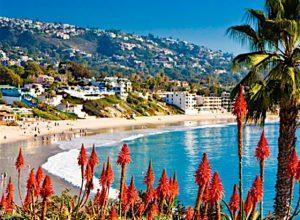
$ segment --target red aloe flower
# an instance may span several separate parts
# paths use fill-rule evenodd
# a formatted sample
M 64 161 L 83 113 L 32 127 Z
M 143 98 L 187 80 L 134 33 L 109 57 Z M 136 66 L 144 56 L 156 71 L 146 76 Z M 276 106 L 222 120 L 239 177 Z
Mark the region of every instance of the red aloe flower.
M 35 195 L 39 195 L 40 194 L 40 190 L 41 184 L 42 183 L 44 174 L 42 169 L 43 168 L 39 167 L 36 173 L 35 179 L 36 177 L 36 182 Z
M 36 181 L 39 186 L 41 183 L 42 183 L 44 175 L 43 169 L 40 167 L 39 167 L 36 173 Z
M 156 202 L 152 204 L 150 208 L 148 213 L 147 220 L 152 220 L 158 215 L 159 209 L 157 204 Z
M 102 171 L 100 177 L 99 182 L 101 186 L 106 186 L 107 184 L 106 172 L 105 167 L 105 163 L 103 163 Z
M 24 202 L 24 206 L 27 207 L 31 204 L 32 200 L 31 199 L 31 195 L 30 191 L 27 190 L 26 196 Z
M 147 172 L 145 177 L 144 178 L 144 183 L 146 184 L 147 188 L 148 188 L 152 187 L 155 180 L 154 172 L 152 167 L 152 163 L 150 160 Z
M 99 206 L 104 206 L 106 204 L 107 200 L 107 191 L 106 187 L 102 187 L 100 194 L 99 201 Z
M 300 159 L 298 162 L 297 168 L 296 179 L 299 180 L 300 180 Z
M 253 208 L 254 204 L 254 200 L 253 195 L 251 190 L 250 190 L 247 195 L 246 200 L 244 206 L 244 210 L 247 216 L 248 216 Z
M 294 148 L 289 159 L 288 165 L 287 168 L 287 174 L 292 178 L 294 178 L 295 177 L 297 173 L 298 163 L 298 158 L 295 148 Z
M 47 175 L 46 175 L 43 182 L 41 190 L 41 195 L 44 200 L 48 200 L 46 199 L 54 194 L 51 178 Z
M 141 203 L 138 205 L 137 212 L 138 217 L 141 217 L 143 214 L 145 210 L 145 204 L 143 203 Z
M 167 198 L 168 197 L 170 193 L 169 182 L 166 172 L 165 168 L 162 173 L 162 175 L 160 179 L 158 184 L 157 191 L 158 197 L 162 199 L 162 200 Z
M 36 188 L 36 181 L 34 171 L 34 170 L 33 168 L 30 172 L 27 182 L 27 190 L 33 192 Z
M 107 180 L 107 185 L 108 187 L 113 183 L 114 179 L 114 173 L 111 166 L 110 162 L 110 158 L 108 157 L 107 159 L 106 172 L 105 171 Z
M 144 198 L 146 203 L 149 203 L 153 201 L 156 197 L 156 193 L 155 189 L 152 188 L 154 187 L 150 187 L 146 192 Z
M 237 186 L 235 184 L 234 187 L 233 193 L 230 200 L 229 205 L 228 204 L 230 211 L 233 213 L 237 213 L 235 212 L 239 211 L 240 199 L 238 192 Z
M 251 190 L 255 205 L 258 202 L 262 201 L 263 195 L 263 186 L 260 176 L 257 176 L 255 179 L 254 184 L 253 182 L 252 190 Z
M 170 198 L 173 199 L 177 197 L 179 193 L 179 185 L 176 178 L 176 176 L 174 173 L 173 179 L 170 179 L 169 184 L 170 194 Z
M 7 194 L 5 199 L 6 201 L 6 206 L 7 210 L 9 210 L 13 209 L 14 205 L 14 187 L 10 176 L 9 180 L 6 190 L 6 194 Z
M 204 153 L 202 159 L 201 163 L 200 163 L 198 168 L 195 174 L 195 182 L 197 183 L 199 187 L 203 187 L 205 185 L 210 181 L 211 175 L 211 168 L 208 160 L 207 155 L 208 154 Z
M 24 158 L 22 152 L 22 148 L 20 148 L 19 151 L 19 153 L 15 163 L 16 168 L 18 171 L 19 173 L 20 171 L 25 165 Z
M 267 139 L 266 139 L 264 131 L 262 133 L 256 149 L 255 151 L 255 155 L 258 160 L 262 161 L 269 157 L 270 155 L 270 150 Z
M 204 190 L 203 195 L 203 199 L 202 197 L 203 202 L 207 203 L 210 202 L 211 198 L 211 190 L 209 185 L 207 185 Z
M 194 209 L 192 207 L 188 207 L 186 210 L 186 213 L 185 220 L 192 220 L 194 215 Z
M 127 144 L 123 144 L 123 145 L 120 152 L 119 153 L 117 161 L 117 165 L 118 164 L 123 166 L 130 163 L 131 161 L 130 150 Z
M 84 145 L 82 144 L 79 155 L 77 159 L 78 161 L 78 165 L 81 166 L 85 166 L 88 160 L 88 158 L 86 150 L 84 147 Z
M 127 200 L 127 187 L 125 184 L 123 185 L 122 194 L 121 202 L 124 206 L 125 205 L 128 203 Z
M 109 219 L 112 220 L 118 220 L 118 216 L 119 217 L 115 208 L 116 207 L 112 207 L 110 212 Z
M 86 167 L 85 176 L 86 182 L 90 182 L 93 178 L 93 171 L 89 162 Z
M 215 172 L 212 179 L 211 188 L 211 202 L 214 203 L 219 202 L 222 198 L 224 194 L 224 189 L 221 181 L 219 176 L 217 172 Z
M 135 186 L 133 177 L 132 176 L 130 184 L 127 190 L 127 204 L 130 206 L 134 206 L 134 205 L 137 201 L 139 198 L 138 191 L 137 191 Z
M 5 197 L 4 194 L 3 192 L 0 203 L 0 208 L 4 210 L 6 210 L 7 206 L 7 202 Z
M 241 119 L 244 118 L 247 112 L 247 103 L 244 96 L 243 86 L 240 86 L 239 92 L 235 100 L 235 102 L 233 108 L 233 114 L 237 116 L 237 118 Z
M 93 201 L 96 206 L 99 206 L 100 199 L 101 193 L 100 194 L 100 189 L 97 189 L 97 191 L 94 197 L 94 201 Z
M 92 169 L 93 170 L 95 166 L 99 164 L 99 160 L 95 149 L 95 146 L 93 146 L 89 161 L 90 164 Z

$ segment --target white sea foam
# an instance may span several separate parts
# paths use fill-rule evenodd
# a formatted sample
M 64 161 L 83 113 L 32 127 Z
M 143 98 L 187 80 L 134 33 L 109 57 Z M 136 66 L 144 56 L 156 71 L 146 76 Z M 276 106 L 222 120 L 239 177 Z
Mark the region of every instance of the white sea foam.
M 48 172 L 57 176 L 61 178 L 71 184 L 77 187 L 80 187 L 81 183 L 81 177 L 80 172 L 81 174 L 80 168 L 77 163 L 77 155 L 79 154 L 79 150 L 77 149 L 73 149 L 71 150 L 59 153 L 49 158 L 48 159 L 46 163 L 42 165 L 43 169 L 47 170 Z M 93 193 L 96 193 L 97 189 L 101 189 L 98 179 L 94 177 L 93 181 L 94 183 L 94 188 Z M 112 188 L 111 187 L 109 197 L 113 199 L 116 199 L 118 195 L 118 191 Z
M 79 149 L 82 142 L 88 149 L 94 145 L 97 147 L 102 147 L 120 144 L 120 143 L 125 142 L 129 142 L 141 138 L 152 135 L 157 135 L 170 132 L 183 131 L 206 128 L 220 128 L 228 126 L 233 123 L 221 124 L 206 124 L 198 126 L 195 126 L 195 124 L 185 123 L 185 126 L 178 126 L 168 127 L 160 129 L 148 129 L 129 131 L 116 133 L 96 134 L 98 135 L 86 136 L 78 137 L 68 141 L 64 141 L 58 142 L 60 148 L 65 151 L 48 158 L 47 162 L 41 166 L 50 173 L 59 177 L 71 184 L 77 187 L 80 187 L 81 181 L 80 168 L 77 163 L 77 157 L 79 153 Z M 116 189 L 110 189 L 110 198 L 117 198 L 118 192 Z M 98 180 L 94 176 L 94 192 L 101 187 Z

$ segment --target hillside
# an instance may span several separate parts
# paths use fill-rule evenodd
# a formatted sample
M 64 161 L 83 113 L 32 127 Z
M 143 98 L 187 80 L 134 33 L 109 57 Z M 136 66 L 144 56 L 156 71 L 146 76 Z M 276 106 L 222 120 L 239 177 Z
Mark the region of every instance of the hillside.
M 0 58 L 2 62 L 7 62 L 19 64 L 28 60 L 33 60 L 43 64 L 51 64 L 57 67 L 60 61 L 72 61 L 86 64 L 99 73 L 104 72 L 111 75 L 120 72 L 126 75 L 139 72 L 140 73 L 155 75 L 159 72 L 164 72 L 169 78 L 174 79 L 185 80 L 204 83 L 213 80 L 224 85 L 232 85 L 240 79 L 240 75 L 233 75 L 230 70 L 230 63 L 234 55 L 220 51 L 213 51 L 203 46 L 199 46 L 185 41 L 176 40 L 171 38 L 160 38 L 152 35 L 144 36 L 140 36 L 119 31 L 82 28 L 67 24 L 53 23 L 46 23 L 24 19 L 13 19 L 0 17 Z

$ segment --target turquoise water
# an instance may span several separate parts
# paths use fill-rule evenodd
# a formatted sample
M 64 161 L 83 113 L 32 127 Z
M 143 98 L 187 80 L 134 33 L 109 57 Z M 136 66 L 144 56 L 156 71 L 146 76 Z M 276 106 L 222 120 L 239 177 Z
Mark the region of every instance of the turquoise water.
M 132 175 L 134 176 L 138 189 L 145 189 L 143 182 L 143 178 L 147 168 L 149 160 L 152 159 L 156 177 L 156 184 L 163 168 L 166 168 L 168 175 L 173 175 L 173 171 L 177 174 L 180 187 L 180 191 L 179 200 L 185 205 L 193 205 L 195 201 L 197 192 L 197 187 L 194 181 L 194 173 L 198 166 L 204 152 L 207 153 L 213 170 L 218 171 L 222 180 L 225 190 L 225 200 L 229 201 L 232 191 L 232 187 L 237 181 L 238 160 L 236 151 L 237 141 L 236 134 L 237 130 L 235 125 L 214 126 L 181 131 L 175 131 L 142 137 L 125 142 L 130 146 L 132 158 L 132 163 L 129 165 L 127 173 L 127 183 Z M 271 212 L 273 204 L 275 180 L 277 165 L 277 154 L 278 124 L 266 124 L 265 129 L 266 134 L 271 150 L 271 157 L 266 161 L 265 180 L 265 213 Z M 257 126 L 248 126 L 245 128 L 244 143 L 244 191 L 248 191 L 251 186 L 255 176 L 259 174 L 259 165 L 254 156 L 254 152 L 261 133 L 261 128 Z M 96 148 L 101 162 L 106 160 L 108 154 L 113 161 L 113 168 L 115 172 L 115 182 L 113 186 L 117 188 L 120 174 L 119 168 L 116 164 L 116 160 L 121 144 Z M 99 176 L 101 170 L 100 166 L 96 172 L 96 176 Z

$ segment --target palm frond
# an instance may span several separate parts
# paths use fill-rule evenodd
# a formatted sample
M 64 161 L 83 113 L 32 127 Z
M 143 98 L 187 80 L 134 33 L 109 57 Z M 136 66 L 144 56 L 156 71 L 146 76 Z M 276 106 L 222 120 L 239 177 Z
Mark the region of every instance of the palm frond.
M 241 54 L 235 57 L 233 61 L 233 71 L 237 71 L 241 69 L 242 67 L 251 69 L 256 68 L 265 63 L 269 63 L 270 62 L 274 59 L 280 59 L 280 58 L 277 54 L 273 54 L 267 53 L 263 51 L 259 51 L 257 52 L 256 52 Z
M 268 12 L 268 17 L 272 19 L 279 19 L 283 17 L 284 15 L 284 6 L 282 2 L 282 0 L 266 0 L 266 8 Z
M 247 44 L 253 49 L 257 49 L 258 45 L 259 45 L 260 39 L 258 35 L 254 29 L 249 25 L 247 24 L 243 24 L 245 25 L 241 25 L 233 26 L 227 29 L 226 34 L 231 38 L 234 40 L 239 41 L 241 45 L 247 45 Z
M 258 22 L 264 22 L 266 19 L 264 12 L 260 10 L 251 9 L 247 9 L 246 12 L 247 12 L 248 20 L 249 21 L 252 23 L 256 23 L 255 24 Z

